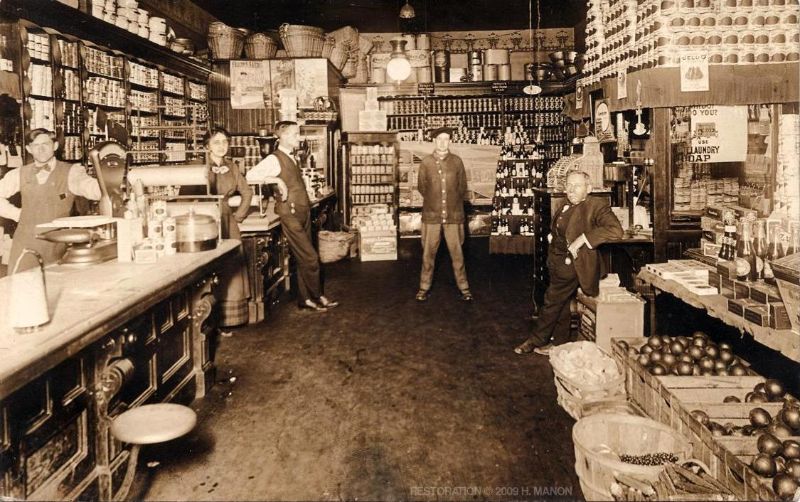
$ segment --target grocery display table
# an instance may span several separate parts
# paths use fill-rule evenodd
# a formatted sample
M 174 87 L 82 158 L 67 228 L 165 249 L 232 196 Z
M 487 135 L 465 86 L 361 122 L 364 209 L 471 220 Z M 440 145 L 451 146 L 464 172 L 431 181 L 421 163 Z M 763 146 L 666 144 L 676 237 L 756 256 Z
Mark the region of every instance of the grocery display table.
M 640 281 L 651 286 L 656 293 L 661 292 L 669 293 L 687 304 L 699 309 L 704 309 L 710 316 L 738 329 L 743 333 L 749 333 L 758 342 L 781 353 L 795 361 L 800 361 L 800 334 L 790 330 L 779 330 L 760 326 L 748 321 L 744 318 L 728 311 L 728 298 L 721 295 L 699 295 L 692 292 L 677 281 L 663 278 L 643 268 L 637 276 Z M 655 333 L 655 302 L 651 302 L 650 308 L 651 334 Z

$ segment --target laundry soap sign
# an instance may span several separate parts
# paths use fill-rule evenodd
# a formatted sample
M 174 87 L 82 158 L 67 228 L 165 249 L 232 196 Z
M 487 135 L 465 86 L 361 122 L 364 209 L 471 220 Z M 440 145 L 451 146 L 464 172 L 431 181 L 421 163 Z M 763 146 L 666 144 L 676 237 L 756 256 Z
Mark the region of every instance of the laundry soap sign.
M 747 134 L 747 106 L 716 106 L 710 105 L 705 106 L 692 107 L 690 122 L 691 148 L 687 158 L 688 162 L 706 163 L 729 162 L 745 162 L 748 141 Z
M 707 53 L 695 52 L 680 54 L 680 76 L 681 92 L 709 91 L 709 70 L 708 57 Z

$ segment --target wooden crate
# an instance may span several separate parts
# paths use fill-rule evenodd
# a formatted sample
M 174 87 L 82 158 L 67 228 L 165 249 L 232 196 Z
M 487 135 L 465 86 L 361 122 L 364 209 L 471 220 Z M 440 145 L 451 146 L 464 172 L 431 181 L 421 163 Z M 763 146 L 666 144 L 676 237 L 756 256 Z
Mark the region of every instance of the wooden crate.
M 710 431 L 691 415 L 691 411 L 699 409 L 707 413 L 711 420 L 724 424 L 730 422 L 736 425 L 749 424 L 749 410 L 757 406 L 766 409 L 774 417 L 783 403 L 722 403 L 727 395 L 735 395 L 743 401 L 746 394 L 766 379 L 758 375 L 738 376 L 656 376 L 651 374 L 633 358 L 629 357 L 626 350 L 613 342 L 613 354 L 626 376 L 626 389 L 628 396 L 640 410 L 652 418 L 672 427 L 687 436 L 692 444 L 694 457 L 708 465 L 712 475 L 726 485 L 739 500 L 777 500 L 771 486 L 771 480 L 757 475 L 749 466 L 752 459 L 757 437 L 713 436 Z

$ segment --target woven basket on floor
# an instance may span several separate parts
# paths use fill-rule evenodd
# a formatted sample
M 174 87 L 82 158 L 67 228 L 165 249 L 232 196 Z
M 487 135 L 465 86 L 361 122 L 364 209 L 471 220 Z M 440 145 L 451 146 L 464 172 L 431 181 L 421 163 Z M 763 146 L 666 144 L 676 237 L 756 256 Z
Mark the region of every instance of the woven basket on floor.
M 351 233 L 347 232 L 332 232 L 323 230 L 318 232 L 320 262 L 325 263 L 330 263 L 335 262 L 349 255 L 351 245 L 355 236 Z

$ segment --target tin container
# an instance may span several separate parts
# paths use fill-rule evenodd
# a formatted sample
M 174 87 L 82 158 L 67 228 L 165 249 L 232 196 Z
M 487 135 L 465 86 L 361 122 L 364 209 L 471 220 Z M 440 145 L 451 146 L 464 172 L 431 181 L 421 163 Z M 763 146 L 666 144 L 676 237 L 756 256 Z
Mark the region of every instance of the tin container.
M 386 68 L 379 68 L 373 67 L 371 74 L 371 82 L 378 84 L 386 83 Z
M 412 68 L 417 68 L 430 67 L 430 51 L 426 50 L 415 49 L 406 51 L 407 56 Z
M 480 81 L 484 80 L 483 75 L 483 66 L 479 64 L 470 65 L 469 72 L 469 81 Z
M 506 81 L 511 79 L 511 64 L 502 64 L 498 66 L 498 73 L 497 80 Z
M 435 66 L 433 70 L 434 82 L 440 83 L 444 83 L 449 82 L 450 74 L 450 67 Z
M 486 49 L 484 52 L 484 63 L 487 65 L 494 65 L 509 64 L 510 60 L 509 55 L 509 51 L 506 49 Z
M 416 44 L 416 36 L 413 34 L 404 34 L 400 37 L 407 42 L 406 43 L 405 50 L 408 51 L 417 49 Z
M 430 50 L 430 38 L 428 34 L 423 33 L 416 35 L 416 49 L 423 50 Z
M 418 83 L 428 83 L 432 82 L 433 78 L 432 71 L 429 65 L 425 67 L 421 67 L 416 69 Z
M 498 80 L 498 65 L 494 64 L 487 64 L 483 66 L 483 80 L 488 81 L 493 81 Z
M 482 64 L 482 55 L 480 51 L 472 51 L 468 52 L 468 63 L 471 65 L 478 65 Z
M 433 52 L 433 63 L 435 67 L 450 67 L 450 55 L 449 51 L 443 50 L 437 50 Z

